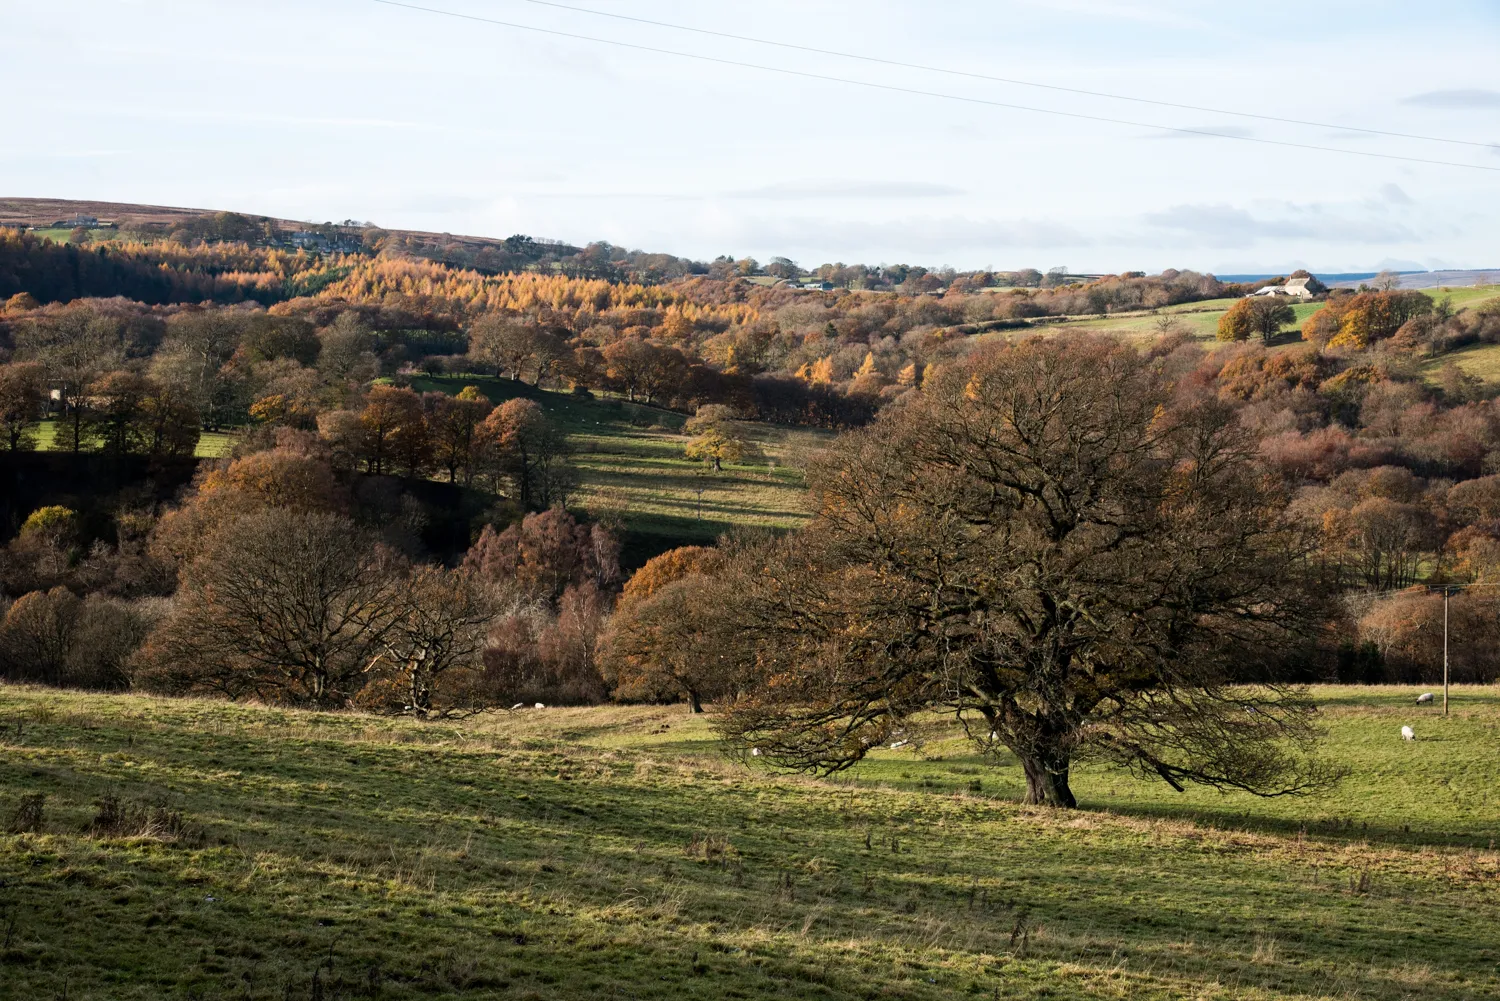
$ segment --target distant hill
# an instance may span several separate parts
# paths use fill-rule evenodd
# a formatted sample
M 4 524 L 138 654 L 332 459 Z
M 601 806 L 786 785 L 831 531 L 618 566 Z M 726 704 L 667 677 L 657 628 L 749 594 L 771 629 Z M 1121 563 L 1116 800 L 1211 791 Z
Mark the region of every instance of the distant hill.
M 1280 272 L 1249 274 L 1215 274 L 1222 282 L 1251 283 L 1261 282 L 1291 274 L 1295 269 L 1290 268 Z M 1333 285 L 1343 282 L 1356 282 L 1374 278 L 1379 272 L 1369 272 L 1337 273 L 1317 272 L 1316 276 L 1326 284 Z M 1403 274 L 1408 272 L 1397 272 Z
M 1399 278 L 1398 287 L 1405 289 L 1421 289 L 1445 287 L 1467 287 L 1500 284 L 1500 269 L 1471 269 L 1466 270 L 1416 271 L 1398 271 Z M 1318 272 L 1316 276 L 1331 288 L 1355 288 L 1377 277 L 1379 272 L 1336 273 Z M 1288 274 L 1289 270 L 1278 273 L 1250 274 L 1222 274 L 1217 276 L 1222 282 L 1255 283 Z
M 1446 287 L 1467 287 L 1500 284 L 1500 269 L 1472 269 L 1468 270 L 1449 270 L 1418 272 L 1401 272 L 1397 287 L 1404 289 L 1430 289 Z M 1357 280 L 1327 281 L 1331 287 L 1357 287 L 1361 282 Z
M 0 198 L 0 225 L 34 228 L 51 228 L 69 225 L 79 216 L 92 217 L 107 226 L 131 222 L 162 224 L 168 225 L 211 213 L 211 210 L 79 200 L 33 198 Z
M 167 230 L 202 218 L 219 214 L 225 210 L 64 199 L 0 197 L 0 225 L 43 229 L 72 226 L 79 216 L 96 219 L 101 227 L 159 227 Z M 279 230 L 298 231 L 329 226 L 348 231 L 380 230 L 385 233 L 417 240 L 455 244 L 476 250 L 487 247 L 503 252 L 514 247 L 515 237 L 508 239 L 386 228 L 350 220 L 339 223 L 319 223 L 246 213 L 231 213 L 259 223 L 270 222 Z M 533 241 L 566 254 L 577 253 L 580 248 L 552 240 Z

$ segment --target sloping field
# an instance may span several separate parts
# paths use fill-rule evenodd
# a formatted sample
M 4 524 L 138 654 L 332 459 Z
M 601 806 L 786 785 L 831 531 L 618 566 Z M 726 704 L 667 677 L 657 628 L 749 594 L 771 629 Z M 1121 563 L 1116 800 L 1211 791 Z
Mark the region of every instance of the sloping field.
M 1203 301 L 1162 308 L 1156 311 L 1139 311 L 1099 316 L 1082 316 L 1033 321 L 1033 328 L 1046 334 L 1087 331 L 1118 336 L 1141 345 L 1147 344 L 1161 335 L 1164 321 L 1170 320 L 1199 340 L 1211 341 L 1216 338 L 1219 319 L 1237 300 L 1230 298 Z M 1324 303 L 1299 303 L 1292 306 L 1296 316 L 1296 323 L 1285 328 L 1280 338 L 1284 341 L 1297 339 L 1296 329 L 1309 316 L 1323 307 Z M 1034 331 L 1005 330 L 988 336 L 1014 337 Z
M 613 398 L 579 399 L 502 379 L 463 376 L 413 379 L 414 390 L 458 393 L 465 385 L 476 385 L 495 403 L 520 395 L 535 400 L 567 432 L 580 478 L 578 505 L 592 511 L 604 508 L 623 510 L 629 531 L 660 539 L 682 540 L 675 544 L 712 540 L 735 525 L 783 529 L 798 526 L 806 519 L 802 465 L 808 454 L 832 440 L 831 432 L 747 422 L 743 425 L 747 437 L 757 445 L 759 453 L 716 474 L 702 463 L 689 461 L 682 454 L 689 439 L 681 433 L 684 415 Z
M 1489 382 L 1500 382 L 1500 344 L 1473 344 L 1448 353 L 1436 356 L 1423 364 L 1423 372 L 1430 382 L 1435 380 L 1442 369 L 1451 362 L 1464 372 Z
M 1491 840 L 1500 834 L 1500 691 L 1458 688 L 1452 718 L 1414 706 L 1408 689 L 1328 689 L 1330 753 L 1354 768 L 1346 786 L 1322 801 L 1172 792 L 1092 770 L 1079 777 L 1084 811 L 1053 811 L 1016 806 L 1014 768 L 981 767 L 954 744 L 885 753 L 852 776 L 829 782 L 767 774 L 718 757 L 704 723 L 677 708 L 546 709 L 438 724 L 199 702 L 0 688 L 0 876 L 0 997 L 72 999 L 637 998 L 1410 999 L 1437 1001 L 1500 997 L 1500 862 Z M 1399 725 L 1415 725 L 1419 740 L 1400 741 Z

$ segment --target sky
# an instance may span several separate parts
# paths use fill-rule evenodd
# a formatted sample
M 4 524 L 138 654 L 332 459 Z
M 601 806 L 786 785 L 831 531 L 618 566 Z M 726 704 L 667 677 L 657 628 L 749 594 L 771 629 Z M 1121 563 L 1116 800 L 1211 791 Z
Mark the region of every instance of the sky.
M 522 0 L 410 0 L 448 15 L 362 0 L 0 0 L 0 82 L 9 118 L 0 150 L 0 195 L 92 199 L 231 210 L 312 221 L 362 219 L 387 227 L 503 237 L 517 232 L 579 244 L 595 240 L 701 259 L 786 256 L 807 267 L 830 261 L 1087 272 L 1189 268 L 1220 273 L 1500 267 L 1500 148 L 1348 132 L 1353 127 L 1500 145 L 1500 2 L 1219 3 L 1166 0 L 946 0 L 940 3 L 800 0 L 557 0 L 569 6 L 944 69 L 1215 109 L 1186 110 L 861 61 L 648 25 Z M 1232 110 L 1321 123 L 1292 125 L 1234 116 Z M 566 37 L 581 35 L 768 69 Z M 1485 170 L 1361 155 L 1371 153 L 1489 167 Z M 567 34 L 553 34 L 450 16 L 457 13 Z M 1247 139 L 1356 151 L 1342 154 Z

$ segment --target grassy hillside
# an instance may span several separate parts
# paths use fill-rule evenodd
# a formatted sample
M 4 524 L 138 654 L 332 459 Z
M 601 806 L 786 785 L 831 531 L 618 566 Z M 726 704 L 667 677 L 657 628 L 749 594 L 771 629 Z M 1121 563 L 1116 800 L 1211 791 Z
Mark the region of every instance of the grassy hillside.
M 458 393 L 465 385 L 477 385 L 496 403 L 518 395 L 534 399 L 564 428 L 575 451 L 572 459 L 581 479 L 574 506 L 597 513 L 604 509 L 623 511 L 627 530 L 627 564 L 634 565 L 669 546 L 712 541 L 735 526 L 788 529 L 805 521 L 803 467 L 806 456 L 832 440 L 831 432 L 747 422 L 743 428 L 760 453 L 717 473 L 682 456 L 688 438 L 681 433 L 684 415 L 612 398 L 582 400 L 503 379 L 469 376 L 413 379 L 414 390 Z M 199 458 L 217 458 L 234 448 L 234 433 L 205 432 L 196 450 Z M 50 450 L 56 446 L 56 421 L 43 421 L 39 433 L 39 449 Z
M 1488 382 L 1500 382 L 1500 344 L 1473 344 L 1428 360 L 1422 368 L 1429 381 L 1434 381 L 1442 368 L 1451 363 L 1470 375 L 1476 376 Z M 1480 286 L 1467 288 L 1423 290 L 1436 299 L 1448 298 L 1453 309 L 1472 308 L 1500 298 L 1500 286 Z
M 1146 344 L 1160 335 L 1159 323 L 1163 316 L 1170 317 L 1199 340 L 1211 341 L 1215 339 L 1219 320 L 1236 300 L 1228 298 L 1197 302 L 1162 308 L 1157 311 L 1139 311 L 1101 316 L 1069 317 L 1058 321 L 1044 320 L 1034 322 L 1043 332 L 1060 333 L 1071 331 L 1087 331 L 1117 336 L 1139 344 Z M 1298 303 L 1292 307 L 1297 316 L 1296 323 L 1284 329 L 1292 333 L 1310 315 L 1323 307 L 1324 303 Z M 1016 336 L 1016 331 L 1007 331 L 1001 336 Z
M 1423 364 L 1423 372 L 1429 381 L 1436 380 L 1440 371 L 1451 362 L 1464 372 L 1489 382 L 1500 382 L 1500 344 L 1480 344 L 1471 345 L 1431 358 Z
M 1500 296 L 1500 286 L 1487 285 L 1457 288 L 1424 289 L 1424 292 L 1436 300 L 1447 298 L 1454 309 L 1477 306 Z
M 0 835 L 0 996 L 20 998 L 643 998 L 1283 998 L 1464 999 L 1500 997 L 1500 861 L 1491 842 L 1500 832 L 1500 691 L 1461 688 L 1450 720 L 1411 705 L 1411 690 L 1326 689 L 1332 752 L 1355 768 L 1347 786 L 1326 800 L 1272 800 L 1172 792 L 1091 770 L 1079 778 L 1086 811 L 1058 812 L 1016 806 L 1014 767 L 981 768 L 954 745 L 887 753 L 836 783 L 771 775 L 717 757 L 703 721 L 674 708 L 545 709 L 438 725 L 210 703 L 0 688 L 0 819 L 31 829 Z M 40 820 L 17 807 L 33 795 L 46 796 Z M 1421 739 L 1404 744 L 1395 731 L 1410 722 Z
M 792 528 L 804 521 L 802 461 L 832 438 L 827 432 L 746 422 L 744 428 L 762 454 L 714 473 L 703 464 L 686 460 L 682 451 L 688 440 L 681 432 L 684 415 L 612 398 L 581 400 L 508 380 L 474 377 L 414 378 L 414 390 L 456 393 L 467 385 L 477 385 L 496 403 L 519 395 L 536 400 L 566 431 L 575 450 L 573 460 L 582 481 L 577 504 L 586 509 L 623 509 L 630 532 L 660 540 L 710 541 L 734 525 L 780 528 Z
M 1172 316 L 1200 340 L 1215 340 L 1219 319 L 1233 304 L 1235 299 L 1218 299 L 1167 307 L 1155 312 L 1142 311 L 1099 317 L 1071 317 L 1059 322 L 1041 321 L 1037 325 L 1048 331 L 1086 330 L 1119 336 L 1138 343 L 1149 342 L 1159 335 L 1158 321 L 1162 315 Z M 1471 308 L 1500 296 L 1500 286 L 1481 287 L 1421 290 L 1435 300 L 1448 298 L 1454 309 Z M 1309 316 L 1323 308 L 1323 302 L 1293 304 L 1297 322 L 1283 329 L 1282 344 L 1301 342 L 1296 332 Z M 1454 359 L 1467 370 L 1472 365 L 1495 368 L 1496 374 L 1475 373 L 1491 379 L 1500 374 L 1500 353 L 1492 360 Z M 1016 336 L 1012 330 L 1002 336 Z

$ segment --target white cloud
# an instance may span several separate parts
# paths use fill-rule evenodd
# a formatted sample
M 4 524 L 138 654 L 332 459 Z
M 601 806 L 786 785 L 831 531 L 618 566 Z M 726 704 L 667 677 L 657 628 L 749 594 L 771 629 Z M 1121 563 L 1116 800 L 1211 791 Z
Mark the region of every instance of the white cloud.
M 1318 205 L 1300 206 L 1286 204 L 1275 217 L 1257 217 L 1246 209 L 1224 204 L 1180 204 L 1162 211 L 1147 213 L 1142 219 L 1150 226 L 1174 232 L 1203 244 L 1221 247 L 1242 247 L 1266 241 L 1334 241 L 1356 244 L 1384 244 L 1414 240 L 1417 235 L 1403 223 L 1327 210 Z
M 1168 130 L 1149 134 L 1145 138 L 1154 139 L 1176 139 L 1197 140 L 1229 137 L 1238 139 L 1251 138 L 1256 134 L 1248 128 L 1229 125 L 1196 125 L 1181 127 L 1188 131 Z
M 826 181 L 780 182 L 751 189 L 729 192 L 724 196 L 730 198 L 784 200 L 874 199 L 946 198 L 967 194 L 963 189 L 948 184 L 914 181 Z
M 1378 193 L 1386 202 L 1397 205 L 1407 206 L 1415 204 L 1414 200 L 1398 185 L 1393 183 L 1388 183 L 1381 186 Z
M 1474 88 L 1464 88 L 1433 91 L 1411 96 L 1404 99 L 1403 103 L 1433 108 L 1452 109 L 1500 109 L 1500 91 Z

